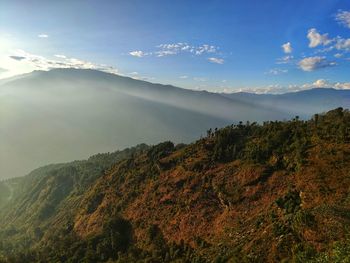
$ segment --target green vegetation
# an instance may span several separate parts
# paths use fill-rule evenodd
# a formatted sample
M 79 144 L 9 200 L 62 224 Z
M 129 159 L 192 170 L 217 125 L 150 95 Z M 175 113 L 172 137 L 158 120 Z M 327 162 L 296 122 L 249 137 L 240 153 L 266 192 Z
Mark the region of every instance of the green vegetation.
M 350 112 L 339 108 L 324 114 L 318 114 L 308 121 L 301 120 L 297 117 L 290 121 L 257 123 L 240 123 L 222 129 L 208 130 L 207 136 L 190 145 L 175 145 L 168 141 L 151 147 L 144 145 L 114 153 L 96 155 L 85 161 L 77 161 L 67 164 L 50 165 L 36 170 L 27 176 L 0 183 L 2 208 L 0 214 L 0 262 L 214 262 L 349 262 L 349 248 L 350 204 L 349 200 L 350 174 Z M 10 199 L 10 189 L 15 191 Z

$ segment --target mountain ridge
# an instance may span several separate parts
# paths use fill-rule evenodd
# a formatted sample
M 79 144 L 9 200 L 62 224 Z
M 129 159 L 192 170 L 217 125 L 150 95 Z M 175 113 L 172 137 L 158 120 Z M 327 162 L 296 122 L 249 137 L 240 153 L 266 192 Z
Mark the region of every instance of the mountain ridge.
M 307 92 L 314 91 L 319 91 L 326 90 L 337 91 L 346 93 L 349 91 L 345 89 L 338 89 L 331 87 L 314 87 L 307 89 L 294 91 L 290 91 L 286 90 L 286 92 L 282 93 L 258 93 L 246 91 L 228 92 L 212 92 L 204 89 L 202 90 L 190 89 L 184 88 L 170 84 L 166 84 L 139 79 L 130 76 L 102 71 L 94 69 L 87 69 L 65 68 L 55 68 L 47 71 L 43 70 L 35 70 L 31 72 L 7 78 L 1 79 L 0 86 L 2 83 L 1 82 L 7 82 L 27 77 L 34 75 L 46 75 L 46 73 L 50 73 L 55 74 L 55 72 L 68 73 L 80 72 L 93 73 L 100 75 L 104 77 L 108 76 L 111 78 L 120 78 L 134 81 L 147 84 L 151 84 L 168 88 L 173 89 L 173 88 L 197 93 L 200 92 L 215 94 L 218 94 L 223 96 L 228 95 L 228 96 L 237 94 L 246 95 L 269 96 L 279 96 L 287 94 L 294 94 Z M 87 74 L 85 75 L 90 77 L 92 76 Z
M 32 176 L 9 180 L 23 190 L 0 211 L 0 262 L 55 262 L 143 262 L 147 260 L 155 262 L 328 262 L 346 258 L 349 245 L 346 227 L 350 225 L 349 188 L 350 111 L 339 108 L 324 114 L 316 114 L 309 122 L 295 118 L 289 121 L 273 121 L 262 124 L 237 124 L 218 130 L 208 130 L 207 136 L 187 145 L 175 145 L 169 141 L 152 146 L 144 145 L 110 154 L 99 154 L 87 160 L 36 169 Z
M 332 94 L 317 96 L 313 93 L 324 93 L 324 90 L 311 90 L 312 96 L 290 94 L 286 97 L 273 96 L 266 99 L 261 95 L 249 95 L 248 99 L 241 95 L 226 95 L 204 91 L 187 90 L 169 85 L 155 84 L 109 73 L 92 70 L 70 69 L 57 69 L 49 71 L 38 71 L 15 78 L 0 85 L 0 100 L 1 134 L 0 146 L 5 154 L 0 155 L 0 178 L 7 178 L 20 176 L 41 165 L 85 158 L 95 152 L 107 152 L 143 143 L 152 144 L 169 139 L 177 143 L 188 143 L 203 135 L 204 130 L 219 128 L 240 121 L 261 122 L 271 120 L 291 119 L 296 115 L 304 119 L 309 118 L 315 112 L 323 112 L 339 106 L 346 108 L 350 106 L 350 91 L 332 91 Z M 23 167 L 17 167 L 16 163 L 23 163 Z

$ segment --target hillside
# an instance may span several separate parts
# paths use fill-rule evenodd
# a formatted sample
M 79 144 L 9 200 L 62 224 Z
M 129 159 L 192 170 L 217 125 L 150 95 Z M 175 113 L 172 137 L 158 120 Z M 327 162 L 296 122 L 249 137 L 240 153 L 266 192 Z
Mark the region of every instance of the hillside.
M 4 193 L 0 219 L 0 261 L 7 262 L 202 262 L 348 262 L 349 250 L 350 205 L 349 201 L 350 173 L 350 112 L 339 108 L 324 114 L 316 114 L 309 122 L 296 118 L 289 121 L 264 122 L 260 125 L 256 123 L 241 123 L 216 130 L 208 130 L 207 136 L 189 145 L 176 145 L 166 142 L 150 147 L 144 145 L 114 154 L 97 155 L 86 161 L 48 166 L 37 170 L 25 177 L 9 180 L 0 184 L 0 188 L 15 184 L 22 192 L 8 199 Z
M 328 90 L 317 89 L 306 92 L 276 96 L 258 95 L 242 96 L 242 94 L 221 94 L 183 89 L 168 85 L 163 85 L 147 82 L 94 70 L 70 69 L 55 69 L 50 71 L 37 71 L 0 82 L 0 165 L 0 178 L 9 178 L 21 176 L 38 167 L 48 164 L 86 158 L 97 152 L 109 152 L 142 143 L 153 144 L 168 140 L 178 143 L 188 143 L 204 135 L 209 128 L 221 127 L 242 121 L 261 122 L 269 120 L 279 120 L 290 119 L 297 115 L 302 119 L 309 118 L 316 112 L 323 112 L 339 106 L 350 108 L 350 91 Z

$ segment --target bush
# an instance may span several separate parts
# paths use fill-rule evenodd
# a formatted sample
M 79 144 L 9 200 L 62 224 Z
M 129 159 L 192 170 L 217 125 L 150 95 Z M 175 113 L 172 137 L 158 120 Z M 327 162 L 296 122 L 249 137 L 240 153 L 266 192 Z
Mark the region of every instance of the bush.
M 175 147 L 173 143 L 169 141 L 168 141 L 161 143 L 152 147 L 148 152 L 147 154 L 148 158 L 149 158 L 154 161 L 158 160 L 168 155 L 174 151 Z

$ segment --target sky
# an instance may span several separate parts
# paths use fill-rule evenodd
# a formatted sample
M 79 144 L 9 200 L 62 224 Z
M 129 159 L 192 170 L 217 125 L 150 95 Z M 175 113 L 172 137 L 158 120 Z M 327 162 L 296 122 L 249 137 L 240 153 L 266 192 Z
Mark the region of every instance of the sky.
M 172 1 L 106 0 L 102 1 L 82 0 L 41 1 L 29 0 L 0 0 L 0 79 L 37 70 L 48 70 L 54 68 L 90 68 L 154 82 L 179 86 L 184 88 L 223 92 L 249 91 L 260 93 L 280 93 L 316 87 L 332 87 L 340 89 L 350 89 L 350 0 L 310 0 L 306 1 L 294 0 L 247 0 L 243 1 L 231 0 Z

